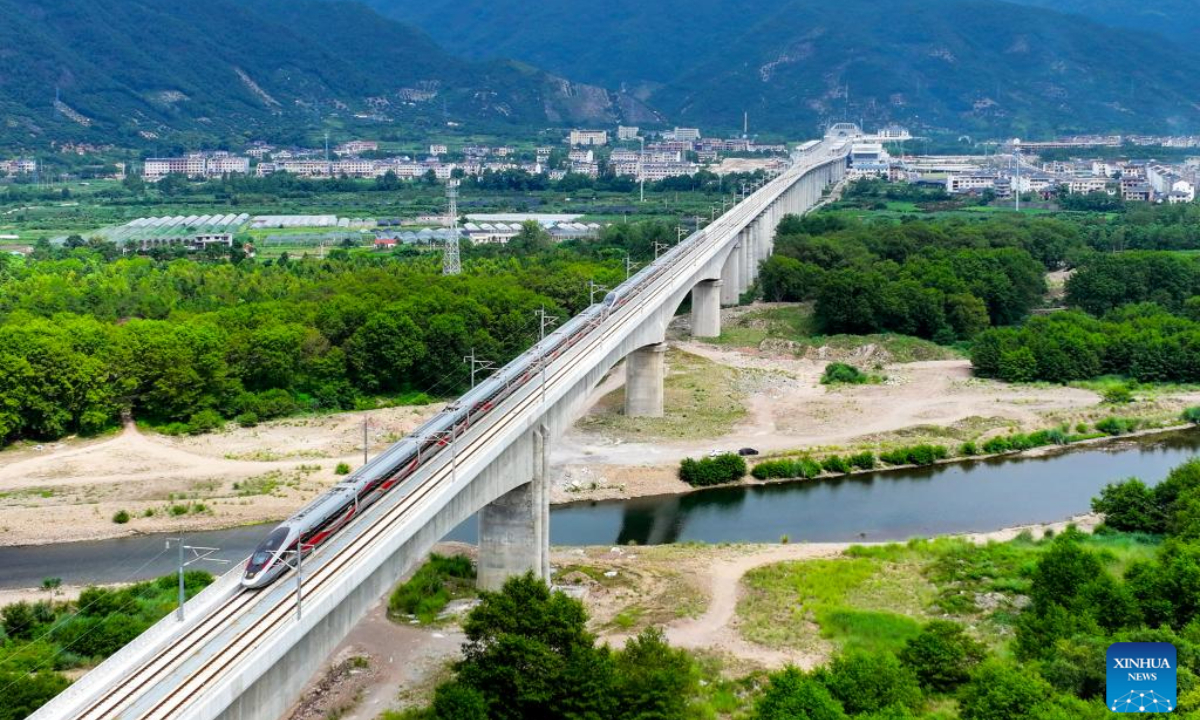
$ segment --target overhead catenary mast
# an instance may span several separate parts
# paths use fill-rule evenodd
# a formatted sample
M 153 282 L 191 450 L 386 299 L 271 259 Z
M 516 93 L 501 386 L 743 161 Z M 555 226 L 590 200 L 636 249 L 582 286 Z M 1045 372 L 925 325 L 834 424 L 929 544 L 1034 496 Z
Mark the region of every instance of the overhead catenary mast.
M 448 179 L 446 189 L 448 204 L 448 214 L 449 236 L 445 243 L 443 262 L 443 275 L 456 275 L 461 273 L 457 203 L 458 193 L 458 180 Z

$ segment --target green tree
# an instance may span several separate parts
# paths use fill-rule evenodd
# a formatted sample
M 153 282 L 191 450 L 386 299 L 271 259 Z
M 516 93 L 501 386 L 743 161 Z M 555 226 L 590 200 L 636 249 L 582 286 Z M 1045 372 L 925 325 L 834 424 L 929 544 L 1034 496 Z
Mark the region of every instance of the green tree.
M 755 720 L 846 720 L 847 716 L 841 705 L 821 682 L 807 676 L 797 668 L 791 666 L 771 675 L 767 685 L 755 704 L 754 715 Z
M 366 390 L 372 392 L 400 390 L 411 382 L 409 374 L 415 364 L 426 356 L 426 348 L 422 332 L 412 320 L 398 309 L 373 313 L 349 339 L 346 344 L 347 361 L 354 375 Z
M 593 635 L 586 630 L 586 615 L 581 603 L 559 592 L 551 592 L 544 582 L 530 574 L 509 579 L 499 593 L 482 592 L 480 603 L 469 615 L 463 625 L 467 640 L 463 648 L 463 660 L 457 664 L 458 682 L 477 691 L 487 704 L 488 717 L 503 720 L 537 717 L 552 718 L 607 718 L 613 716 L 615 675 L 613 658 L 606 648 L 596 648 Z
M 459 682 L 452 681 L 436 688 L 432 708 L 432 715 L 437 720 L 489 720 L 488 709 L 486 700 L 478 691 Z
M 936 692 L 949 692 L 968 680 L 971 672 L 986 656 L 986 647 L 969 636 L 960 624 L 942 620 L 934 620 L 925 625 L 919 634 L 907 641 L 899 656 L 902 663 L 913 671 L 923 687 Z
M 984 663 L 973 673 L 970 681 L 962 687 L 959 694 L 961 720 L 1041 720 L 1041 716 L 1035 713 L 1035 708 L 1053 696 L 1053 689 L 1046 681 L 1026 667 L 1019 667 L 998 661 L 989 661 Z
M 691 658 L 685 651 L 671 648 L 660 629 L 648 629 L 627 642 L 616 658 L 616 694 L 619 717 L 628 720 L 682 720 L 686 718 L 689 702 L 697 690 L 698 680 Z
M 1132 478 L 1120 483 L 1110 483 L 1102 489 L 1100 495 L 1092 500 L 1091 505 L 1093 512 L 1102 513 L 1105 517 L 1105 525 L 1115 530 L 1126 532 L 1160 533 L 1164 530 L 1165 519 L 1151 489 L 1138 479 Z
M 55 672 L 41 671 L 34 674 L 22 674 L 7 672 L 0 672 L 0 688 L 4 688 L 4 702 L 0 704 L 0 720 L 23 720 L 65 689 L 70 684 L 65 677 Z
M 823 683 L 848 714 L 853 715 L 881 710 L 891 705 L 899 705 L 915 710 L 923 700 L 915 673 L 889 653 L 870 653 L 859 651 L 853 651 L 835 658 L 828 667 L 817 671 L 813 676 Z

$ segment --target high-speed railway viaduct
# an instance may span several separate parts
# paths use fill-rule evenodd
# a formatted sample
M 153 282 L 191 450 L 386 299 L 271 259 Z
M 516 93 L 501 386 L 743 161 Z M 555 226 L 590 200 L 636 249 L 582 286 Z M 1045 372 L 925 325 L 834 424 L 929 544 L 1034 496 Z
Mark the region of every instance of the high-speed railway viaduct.
M 239 566 L 186 604 L 184 620 L 168 617 L 78 681 L 32 716 L 35 720 L 276 720 L 293 704 L 307 681 L 362 616 L 451 529 L 479 513 L 479 583 L 495 589 L 509 576 L 530 571 L 548 579 L 548 457 L 551 444 L 584 411 L 589 396 L 615 364 L 627 361 L 626 411 L 631 415 L 655 416 L 663 413 L 664 340 L 668 324 L 690 294 L 693 335 L 707 337 L 719 335 L 721 304 L 734 304 L 756 279 L 759 263 L 771 254 L 776 223 L 785 215 L 805 213 L 819 201 L 824 190 L 844 177 L 846 140 L 829 136 L 793 155 L 793 165 L 619 287 L 605 308 L 592 307 L 588 323 L 567 322 L 570 337 L 552 334 L 513 363 L 527 363 L 509 374 L 503 399 L 474 415 L 451 438 L 424 456 L 418 468 L 302 561 L 302 583 L 293 569 L 263 589 L 244 589 Z M 389 462 L 387 451 L 355 473 Z

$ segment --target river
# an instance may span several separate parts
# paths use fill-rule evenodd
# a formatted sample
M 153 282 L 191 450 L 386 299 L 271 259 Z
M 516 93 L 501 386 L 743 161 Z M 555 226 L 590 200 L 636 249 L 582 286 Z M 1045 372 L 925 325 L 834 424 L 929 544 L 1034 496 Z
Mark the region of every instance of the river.
M 869 473 L 835 480 L 742 485 L 709 489 L 687 494 L 577 503 L 551 508 L 551 542 L 556 545 L 660 544 L 685 541 L 722 542 L 776 542 L 786 534 L 791 541 L 886 541 L 955 533 L 988 531 L 1011 526 L 1055 521 L 1088 511 L 1090 500 L 1105 484 L 1136 475 L 1152 486 L 1163 479 L 1172 467 L 1200 453 L 1200 429 L 1058 451 L 1044 456 L 997 458 L 918 469 Z M 21 547 L 0 547 L 0 589 L 40 586 L 43 578 L 58 577 L 66 584 L 111 583 L 153 577 L 172 572 L 178 559 L 174 550 L 165 550 L 165 537 L 151 535 L 87 542 Z M 216 557 L 235 562 L 245 558 L 271 527 L 262 525 L 188 535 L 187 544 L 222 548 Z M 469 519 L 446 539 L 475 542 L 475 521 Z M 219 572 L 225 566 L 199 565 Z

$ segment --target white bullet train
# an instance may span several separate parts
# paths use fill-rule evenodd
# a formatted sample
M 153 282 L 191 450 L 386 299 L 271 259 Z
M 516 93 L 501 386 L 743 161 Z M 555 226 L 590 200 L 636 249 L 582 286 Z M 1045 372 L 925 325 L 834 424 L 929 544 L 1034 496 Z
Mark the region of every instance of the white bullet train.
M 671 266 L 699 247 L 720 222 L 692 235 L 666 252 L 607 295 L 603 301 L 588 308 L 439 413 L 413 433 L 397 443 L 327 491 L 272 531 L 249 558 L 241 583 L 244 588 L 262 588 L 295 565 L 296 552 L 311 553 L 380 498 L 399 487 L 420 468 L 518 389 L 537 377 L 543 366 L 551 363 L 597 328 L 609 316 L 643 291 Z

